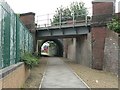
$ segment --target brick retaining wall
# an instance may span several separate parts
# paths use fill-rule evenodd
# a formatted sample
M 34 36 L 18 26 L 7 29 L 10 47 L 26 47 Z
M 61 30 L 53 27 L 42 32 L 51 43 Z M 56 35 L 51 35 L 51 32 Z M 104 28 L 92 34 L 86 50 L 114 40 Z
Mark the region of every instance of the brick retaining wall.
M 18 63 L 18 64 L 10 66 L 6 68 L 2 69 L 2 72 L 0 76 L 1 76 L 0 81 L 1 84 L 0 85 L 1 85 L 0 88 L 0 89 L 3 88 L 21 88 L 25 81 L 29 75 L 29 73 L 30 73 L 28 69 L 26 69 L 24 63 Z

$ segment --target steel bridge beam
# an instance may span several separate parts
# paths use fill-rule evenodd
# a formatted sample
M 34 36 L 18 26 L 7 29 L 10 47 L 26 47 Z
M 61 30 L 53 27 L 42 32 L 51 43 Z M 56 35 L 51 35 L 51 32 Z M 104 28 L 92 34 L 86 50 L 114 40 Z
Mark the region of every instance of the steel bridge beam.
M 45 28 L 38 28 L 36 31 L 36 35 L 37 39 L 50 38 L 56 38 L 54 37 L 60 38 L 75 37 L 79 35 L 81 35 L 88 34 L 90 31 L 90 25 L 85 26 L 87 25 L 77 25 L 73 27 L 71 26 L 67 27 L 69 26 L 65 27 L 66 26 L 62 27 L 58 28 L 60 27 L 51 27 L 47 28 L 49 27 Z

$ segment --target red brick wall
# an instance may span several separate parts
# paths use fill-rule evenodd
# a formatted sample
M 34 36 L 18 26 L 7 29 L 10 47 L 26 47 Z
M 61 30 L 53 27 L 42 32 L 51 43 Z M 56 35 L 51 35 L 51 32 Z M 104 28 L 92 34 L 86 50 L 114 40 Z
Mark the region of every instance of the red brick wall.
M 111 2 L 93 2 L 93 15 L 107 14 L 109 14 L 113 13 L 113 3 Z
M 105 42 L 106 32 L 106 25 L 105 25 L 106 23 L 102 25 L 97 25 L 96 27 L 93 22 L 92 30 L 91 29 L 92 35 L 92 57 L 93 59 L 92 64 L 92 68 L 97 69 L 98 69 L 102 70 L 103 68 L 104 51 Z M 100 16 L 98 15 L 112 14 L 113 14 L 113 3 L 111 2 L 92 2 L 93 6 L 93 21 L 94 23 L 94 18 L 95 18 L 97 14 L 98 16 L 98 18 L 97 22 L 100 23 L 101 21 L 101 19 L 99 19 Z M 109 17 L 104 17 L 107 18 Z M 103 21 L 105 20 L 104 18 Z
M 102 68 L 103 70 L 103 64 L 104 52 L 104 48 L 106 33 L 106 28 L 104 27 L 94 27 L 94 29 L 93 27 L 91 31 L 92 35 L 92 51 L 93 51 L 92 55 L 93 53 L 92 57 L 93 59 L 92 64 L 92 68 L 101 70 Z
M 31 12 L 29 13 L 20 14 L 20 18 L 21 20 L 25 25 L 31 32 L 34 32 L 35 28 L 35 14 Z

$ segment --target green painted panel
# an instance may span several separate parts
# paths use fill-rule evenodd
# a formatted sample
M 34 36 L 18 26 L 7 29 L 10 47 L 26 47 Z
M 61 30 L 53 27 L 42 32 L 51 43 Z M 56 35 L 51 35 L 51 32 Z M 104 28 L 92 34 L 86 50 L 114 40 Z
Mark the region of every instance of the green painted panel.
M 3 55 L 2 50 L 2 26 L 1 28 L 2 22 L 2 13 L 1 13 L 0 14 L 0 70 L 3 66 L 3 60 L 2 53 Z M 0 13 L 1 11 L 2 10 L 2 6 L 0 4 Z
M 20 26 L 19 17 L 16 16 L 16 59 L 15 63 L 19 62 L 20 60 Z
M 11 65 L 15 63 L 16 59 L 16 15 L 13 13 L 11 13 L 10 27 L 10 63 Z
M 9 66 L 10 64 L 10 14 L 9 14 L 5 11 L 3 11 L 4 15 L 3 22 L 3 26 L 4 36 L 4 40 L 3 53 L 3 57 L 4 63 L 3 67 Z
M 20 61 L 20 59 L 21 55 L 25 52 L 31 52 L 32 54 L 33 50 L 33 39 L 31 33 L 29 31 L 23 24 L 20 20 L 18 16 L 14 13 L 7 3 L 3 1 L 0 1 L 0 69 L 16 63 Z

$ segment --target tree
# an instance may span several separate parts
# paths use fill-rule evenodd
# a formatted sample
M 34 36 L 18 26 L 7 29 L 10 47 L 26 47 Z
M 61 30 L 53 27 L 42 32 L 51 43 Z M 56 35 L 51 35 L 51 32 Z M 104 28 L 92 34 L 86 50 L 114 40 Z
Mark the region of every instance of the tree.
M 72 14 L 74 14 L 75 18 L 74 16 L 75 20 L 84 18 L 85 20 L 85 16 L 89 14 L 88 13 L 87 8 L 85 8 L 85 4 L 82 2 L 73 2 L 72 4 L 71 2 L 70 9 Z
M 57 25 L 61 22 L 64 22 L 68 20 L 74 20 L 72 19 L 77 20 L 79 20 L 84 19 L 85 21 L 85 18 L 88 13 L 87 8 L 85 8 L 85 4 L 82 2 L 74 2 L 72 3 L 71 3 L 69 7 L 62 7 L 62 6 L 58 8 L 57 9 L 55 15 L 54 15 L 52 20 L 51 21 L 52 26 L 53 25 Z M 64 24 L 66 23 L 61 23 Z M 73 17 L 74 15 L 74 19 Z
M 120 33 L 120 22 L 118 17 L 115 17 L 108 23 L 107 24 L 108 29 L 112 30 L 118 33 Z

